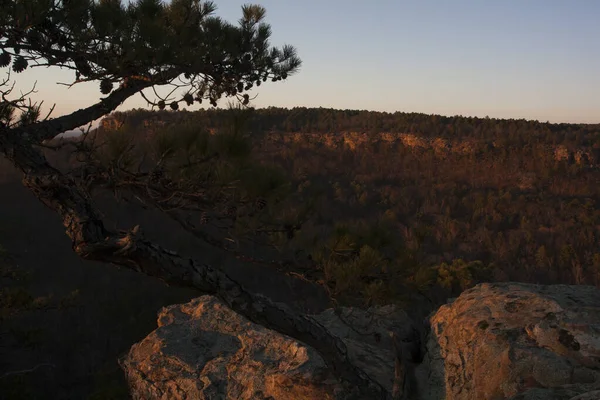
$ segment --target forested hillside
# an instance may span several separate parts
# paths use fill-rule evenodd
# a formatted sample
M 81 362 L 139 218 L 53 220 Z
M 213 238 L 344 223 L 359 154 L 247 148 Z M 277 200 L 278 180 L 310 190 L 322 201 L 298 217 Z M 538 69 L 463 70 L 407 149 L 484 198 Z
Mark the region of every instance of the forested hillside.
M 464 138 L 511 144 L 528 145 L 542 142 L 555 145 L 576 146 L 592 146 L 598 151 L 600 147 L 600 124 L 557 124 L 521 119 L 501 119 L 454 116 L 450 117 L 417 113 L 393 113 L 359 110 L 340 110 L 325 108 L 313 108 L 297 107 L 292 109 L 270 107 L 254 110 L 254 117 L 250 122 L 250 127 L 255 131 L 271 131 L 313 133 L 354 132 L 372 133 L 389 132 L 416 133 L 422 136 L 449 139 Z M 104 120 L 109 121 L 121 120 L 127 115 L 128 122 L 134 125 L 151 120 L 169 122 L 183 121 L 190 118 L 201 119 L 211 126 L 217 125 L 227 119 L 227 111 L 220 109 L 210 109 L 191 112 L 183 110 L 178 112 L 137 109 L 125 112 L 115 112 Z
M 357 302 L 357 297 L 368 302 L 384 302 L 394 298 L 400 301 L 405 284 L 418 289 L 436 302 L 482 280 L 513 280 L 544 283 L 600 284 L 600 125 L 552 124 L 521 120 L 506 120 L 437 116 L 433 115 L 302 108 L 291 109 L 267 108 L 254 111 L 247 125 L 254 142 L 253 156 L 259 161 L 282 169 L 291 181 L 294 203 L 311 204 L 311 215 L 290 241 L 285 234 L 270 239 L 301 254 L 308 254 L 338 299 Z M 113 129 L 123 122 L 139 134 L 163 131 L 176 133 L 178 126 L 193 124 L 214 131 L 222 129 L 228 117 L 227 110 L 214 110 L 191 112 L 154 112 L 135 110 L 124 113 L 116 113 L 105 120 L 101 129 Z

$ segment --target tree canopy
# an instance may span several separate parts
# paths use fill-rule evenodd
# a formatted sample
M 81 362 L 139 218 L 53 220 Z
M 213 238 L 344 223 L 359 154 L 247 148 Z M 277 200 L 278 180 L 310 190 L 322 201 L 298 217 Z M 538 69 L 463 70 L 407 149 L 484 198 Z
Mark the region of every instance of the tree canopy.
M 168 84 L 178 93 L 176 97 L 145 96 L 149 103 L 160 108 L 168 106 L 176 110 L 181 102 L 189 104 L 209 102 L 214 106 L 220 98 L 237 96 L 246 105 L 250 99 L 247 91 L 263 82 L 283 80 L 299 70 L 301 63 L 293 46 L 274 47 L 270 46 L 271 26 L 263 21 L 267 11 L 259 5 L 244 5 L 237 26 L 214 15 L 217 6 L 211 1 L 189 0 L 177 0 L 167 3 L 157 0 L 139 0 L 126 4 L 119 0 L 1 0 L 0 5 L 3 11 L 0 17 L 0 67 L 7 67 L 14 73 L 19 73 L 29 68 L 54 67 L 72 70 L 74 74 L 72 85 L 83 82 L 98 81 L 100 93 L 106 96 L 94 107 L 87 108 L 84 113 L 74 114 L 43 134 L 44 138 L 85 124 L 111 111 L 127 98 L 144 89 Z M 11 97 L 7 78 L 4 84 L 1 119 L 3 126 L 30 125 L 39 115 L 39 108 L 32 107 L 22 96 Z M 15 120 L 14 109 L 27 113 L 23 118 Z

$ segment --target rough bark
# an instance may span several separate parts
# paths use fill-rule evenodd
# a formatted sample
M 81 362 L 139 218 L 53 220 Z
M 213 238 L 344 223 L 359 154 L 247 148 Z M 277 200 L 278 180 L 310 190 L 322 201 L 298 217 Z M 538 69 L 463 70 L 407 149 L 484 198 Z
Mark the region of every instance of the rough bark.
M 31 190 L 40 201 L 60 215 L 75 252 L 82 258 L 118 264 L 177 285 L 193 287 L 205 293 L 215 295 L 222 300 L 232 309 L 254 322 L 304 342 L 317 350 L 338 378 L 355 389 L 359 398 L 390 398 L 390 394 L 377 382 L 349 362 L 346 345 L 338 338 L 330 334 L 328 330 L 309 316 L 297 314 L 286 305 L 273 302 L 263 295 L 247 291 L 242 284 L 234 281 L 221 270 L 175 253 L 144 239 L 137 226 L 127 233 L 109 232 L 104 226 L 101 218 L 84 191 L 79 188 L 76 181 L 64 175 L 50 165 L 38 149 L 32 146 L 31 138 L 41 139 L 55 135 L 54 131 L 61 129 L 72 129 L 74 124 L 81 124 L 86 118 L 90 121 L 118 106 L 118 97 L 113 97 L 110 103 L 100 103 L 92 107 L 94 111 L 81 110 L 53 124 L 46 122 L 27 128 L 28 138 L 13 130 L 0 132 L 0 149 L 14 165 L 24 172 L 23 184 Z M 123 101 L 127 92 L 125 87 L 122 93 Z

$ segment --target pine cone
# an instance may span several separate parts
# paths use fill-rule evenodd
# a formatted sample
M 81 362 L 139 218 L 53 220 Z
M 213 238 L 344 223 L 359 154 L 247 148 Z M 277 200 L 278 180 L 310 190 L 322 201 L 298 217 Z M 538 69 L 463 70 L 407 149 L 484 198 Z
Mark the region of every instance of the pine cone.
M 10 54 L 6 52 L 2 52 L 0 55 L 0 68 L 7 67 L 10 63 L 12 58 Z
M 14 72 L 18 73 L 22 72 L 27 68 L 28 64 L 27 60 L 24 57 L 20 56 L 18 57 L 17 57 L 13 63 L 12 68 Z
M 106 80 L 102 80 L 100 84 L 100 90 L 102 94 L 109 94 L 113 89 L 113 84 L 110 80 L 104 79 Z

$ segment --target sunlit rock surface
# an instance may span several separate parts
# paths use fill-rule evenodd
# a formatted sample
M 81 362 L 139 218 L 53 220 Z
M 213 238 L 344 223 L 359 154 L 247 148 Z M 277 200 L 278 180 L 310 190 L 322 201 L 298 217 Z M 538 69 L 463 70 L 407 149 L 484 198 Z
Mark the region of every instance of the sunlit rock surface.
M 600 399 L 600 290 L 589 286 L 552 285 L 548 286 L 513 283 L 485 283 L 470 289 L 440 308 L 425 321 L 427 328 L 415 326 L 404 311 L 394 306 L 376 307 L 366 310 L 351 308 L 329 309 L 313 317 L 346 343 L 351 362 L 393 393 L 395 362 L 399 352 L 407 372 L 399 399 L 510 400 L 585 400 Z M 133 347 L 122 361 L 134 399 L 343 399 L 345 394 L 316 351 L 300 342 L 252 323 L 232 311 L 212 296 L 203 296 L 186 304 L 167 307 L 159 313 L 159 328 Z M 392 344 L 391 332 L 400 339 L 395 348 Z
M 314 349 L 289 337 L 255 324 L 234 312 L 212 296 L 202 296 L 186 304 L 167 307 L 160 311 L 158 321 L 159 327 L 139 343 L 134 345 L 121 364 L 126 373 L 133 399 L 344 399 L 342 387 L 328 370 L 323 360 Z M 352 362 L 391 391 L 394 381 L 394 352 L 389 332 L 394 332 L 401 338 L 415 338 L 416 333 L 407 314 L 393 305 L 365 310 L 342 308 L 337 311 L 327 310 L 315 318 L 346 343 Z M 404 341 L 408 354 L 412 351 L 410 342 Z
M 428 352 L 425 365 L 429 367 L 430 388 L 439 393 L 423 394 L 423 398 L 470 399 L 528 399 L 599 399 L 600 379 L 600 290 L 592 286 L 540 285 L 509 283 L 480 284 L 462 293 L 456 300 L 441 307 L 430 320 L 432 330 L 427 344 Z

